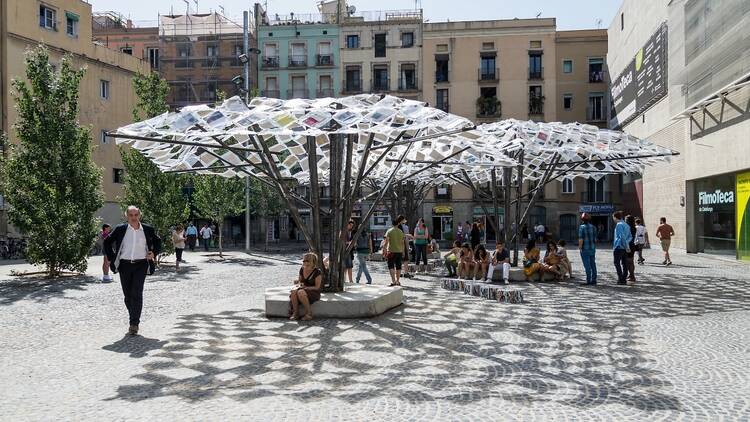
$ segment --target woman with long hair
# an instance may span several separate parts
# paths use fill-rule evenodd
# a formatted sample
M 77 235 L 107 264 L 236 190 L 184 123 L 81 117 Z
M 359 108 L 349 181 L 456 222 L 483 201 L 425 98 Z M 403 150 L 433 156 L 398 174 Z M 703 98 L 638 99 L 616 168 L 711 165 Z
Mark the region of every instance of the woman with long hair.
M 490 256 L 483 245 L 479 244 L 474 254 L 474 259 L 475 263 L 474 268 L 474 279 L 479 280 L 481 276 L 481 278 L 486 281 L 488 269 L 490 261 Z

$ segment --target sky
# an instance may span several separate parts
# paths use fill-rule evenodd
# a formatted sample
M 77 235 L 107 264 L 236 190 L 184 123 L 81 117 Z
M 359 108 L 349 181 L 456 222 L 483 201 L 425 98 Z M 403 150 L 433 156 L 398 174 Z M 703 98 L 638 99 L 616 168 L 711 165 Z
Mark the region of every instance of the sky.
M 411 9 L 420 4 L 427 22 L 445 21 L 506 19 L 519 18 L 533 18 L 541 13 L 540 17 L 556 17 L 558 30 L 584 29 L 599 28 L 606 29 L 612 21 L 622 0 L 424 0 L 349 0 L 349 4 L 356 6 L 358 11 Z M 186 9 L 185 0 L 86 0 L 91 3 L 94 11 L 116 11 L 133 20 L 139 26 L 155 25 L 159 14 L 184 13 Z M 241 23 L 243 10 L 250 10 L 254 1 L 234 0 L 197 0 L 197 9 L 199 13 L 207 13 L 212 10 L 220 11 L 220 6 L 224 7 L 225 15 Z M 313 13 L 317 11 L 317 2 L 313 0 L 267 0 L 269 14 L 287 15 L 291 12 L 298 13 Z M 196 0 L 189 0 L 191 14 L 196 12 Z

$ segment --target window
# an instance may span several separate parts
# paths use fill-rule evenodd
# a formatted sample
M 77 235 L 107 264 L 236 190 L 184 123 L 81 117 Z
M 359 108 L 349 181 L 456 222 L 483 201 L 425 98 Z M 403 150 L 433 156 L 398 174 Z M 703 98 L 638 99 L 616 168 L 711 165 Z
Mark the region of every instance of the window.
M 497 79 L 496 64 L 496 57 L 493 55 L 482 55 L 480 59 L 480 74 L 479 79 L 484 80 L 493 81 Z
M 567 60 L 563 60 L 563 73 L 567 73 L 568 74 L 573 72 L 573 61 L 569 59 L 565 59 Z
M 357 48 L 359 48 L 359 35 L 353 34 L 355 35 L 347 35 L 346 40 L 347 49 L 348 48 L 352 49 Z
M 589 93 L 588 101 L 587 114 L 587 121 L 601 121 L 605 120 L 604 99 L 604 93 Z
M 565 194 L 570 194 L 574 193 L 574 180 L 569 178 L 567 178 L 562 180 L 562 193 Z
M 331 42 L 322 42 L 318 44 L 318 54 L 316 62 L 316 65 L 321 66 L 328 66 L 333 65 L 333 57 L 331 51 Z
M 596 203 L 609 202 L 609 192 L 605 192 L 606 180 L 606 175 L 598 180 L 590 179 L 586 179 L 587 187 L 587 191 L 583 193 L 582 202 L 592 203 Z
M 110 94 L 109 89 L 109 81 L 105 80 L 100 80 L 100 97 L 103 99 L 108 99 Z
M 361 66 L 346 66 L 345 76 L 344 87 L 345 92 L 354 93 L 362 91 L 361 74 Z
M 149 62 L 150 65 L 152 69 L 158 69 L 159 67 L 159 49 L 157 48 L 147 48 L 147 54 Z
M 412 64 L 402 64 L 401 66 L 399 80 L 399 90 L 417 90 L 416 69 L 416 65 Z
M 289 67 L 305 67 L 307 64 L 307 60 L 304 43 L 293 43 L 291 46 L 291 54 L 289 58 Z
M 291 95 L 289 95 L 289 98 L 307 98 L 306 83 L 306 78 L 303 76 L 293 76 L 291 81 L 292 89 Z
M 372 91 L 389 91 L 389 82 L 388 78 L 389 70 L 387 66 L 377 66 L 373 68 L 373 72 Z
M 449 89 L 437 89 L 436 92 L 436 108 L 440 109 L 444 111 L 449 112 Z
M 124 169 L 118 168 L 113 168 L 113 183 L 120 184 L 124 183 Z
M 572 107 L 572 102 L 573 98 L 572 94 L 564 94 L 563 97 L 563 108 L 567 110 L 570 110 Z
M 435 187 L 435 200 L 442 200 L 449 201 L 451 198 L 451 186 L 446 184 L 442 184 Z
M 529 79 L 542 79 L 543 66 L 542 65 L 542 54 L 538 52 L 529 52 Z
M 539 85 L 529 86 L 529 114 L 544 114 L 543 108 L 544 98 L 542 92 L 542 86 Z
M 133 54 L 133 50 L 132 47 L 122 47 L 120 50 L 121 53 L 131 55 Z
M 219 49 L 217 45 L 208 45 L 206 48 L 206 55 L 209 57 L 215 57 L 219 55 Z
M 483 42 L 482 45 L 482 50 L 494 50 L 494 42 Z
M 40 27 L 48 29 L 56 29 L 56 10 L 42 5 L 40 5 L 40 10 L 39 21 Z
M 278 81 L 276 77 L 267 77 L 265 80 L 265 91 L 263 92 L 263 96 L 271 98 L 279 98 L 279 90 Z
M 530 211 L 528 221 L 531 226 L 531 224 L 535 225 L 542 223 L 541 224 L 547 227 L 546 216 L 546 208 L 542 206 L 536 206 Z
M 588 58 L 589 74 L 589 83 L 599 83 L 604 82 L 604 72 L 603 65 L 604 67 L 604 62 L 603 58 Z
M 218 97 L 217 95 L 218 87 L 218 82 L 216 81 L 209 81 L 207 84 L 206 88 L 206 92 L 207 100 L 212 101 L 216 101 Z
M 448 82 L 449 80 L 448 74 L 449 70 L 449 55 L 435 55 L 436 67 L 436 71 L 435 82 Z
M 71 12 L 66 12 L 66 35 L 73 37 L 78 37 L 78 26 L 79 16 Z
M 478 102 L 477 100 L 477 117 L 493 117 L 498 115 L 499 113 L 497 97 L 497 87 L 482 87 L 480 90 L 480 97 Z
M 175 68 L 186 68 L 191 67 L 189 59 L 191 52 L 189 43 L 185 45 L 177 46 L 177 55 L 178 59 L 175 62 Z
M 414 33 L 412 32 L 405 32 L 401 34 L 401 44 L 402 48 L 414 47 Z
M 374 48 L 375 52 L 374 57 L 386 57 L 386 36 L 385 32 L 380 34 L 375 34 L 374 39 Z
M 319 91 L 317 97 L 322 98 L 333 97 L 334 95 L 332 87 L 333 87 L 332 76 L 330 75 L 319 75 Z
M 107 130 L 102 129 L 100 133 L 100 138 L 101 144 L 107 144 L 108 139 L 107 138 Z
M 264 54 L 263 58 L 262 67 L 267 68 L 279 68 L 278 45 L 274 43 L 272 44 L 264 44 Z

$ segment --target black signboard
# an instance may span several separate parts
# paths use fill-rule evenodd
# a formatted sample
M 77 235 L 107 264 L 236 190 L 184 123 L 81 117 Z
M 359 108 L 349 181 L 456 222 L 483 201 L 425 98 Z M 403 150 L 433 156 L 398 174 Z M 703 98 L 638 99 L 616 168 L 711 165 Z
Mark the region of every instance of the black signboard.
M 625 68 L 622 73 L 613 80 L 610 89 L 613 108 L 616 114 L 610 123 L 613 128 L 619 127 L 629 122 L 667 93 L 667 57 L 668 53 L 667 24 L 663 22 L 658 30 L 651 36 L 647 42 L 638 52 L 634 58 Z

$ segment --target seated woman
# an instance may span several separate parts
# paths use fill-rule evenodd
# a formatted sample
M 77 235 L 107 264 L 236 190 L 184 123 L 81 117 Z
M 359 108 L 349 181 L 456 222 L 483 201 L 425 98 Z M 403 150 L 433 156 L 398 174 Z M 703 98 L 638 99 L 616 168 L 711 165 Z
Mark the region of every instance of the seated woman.
M 556 281 L 561 281 L 562 279 L 563 270 L 561 264 L 562 259 L 558 252 L 557 244 L 553 241 L 547 242 L 547 247 L 544 258 L 542 268 L 542 272 L 550 273 L 554 275 Z
M 448 277 L 454 277 L 457 275 L 458 261 L 461 251 L 461 241 L 454 241 L 453 247 L 445 256 L 445 265 L 448 270 Z
M 477 280 L 481 279 L 485 281 L 487 279 L 486 275 L 488 271 L 488 267 L 490 262 L 490 256 L 483 245 L 479 244 L 474 255 L 475 265 L 474 264 L 475 269 L 473 278 Z
M 305 308 L 306 312 L 302 318 L 304 320 L 312 320 L 311 305 L 320 299 L 321 295 L 322 276 L 320 271 L 317 267 L 317 255 L 310 253 L 305 253 L 303 257 L 303 262 L 302 267 L 299 272 L 299 277 L 295 286 L 290 293 L 290 298 L 292 310 L 289 320 L 295 320 L 299 319 L 299 305 L 302 304 Z
M 461 249 L 459 259 L 458 272 L 459 278 L 467 279 L 473 276 L 474 259 L 473 254 L 471 247 L 468 243 L 464 243 Z
M 561 259 L 560 266 L 561 264 L 563 278 L 567 276 L 572 279 L 573 278 L 572 273 L 572 265 L 568 257 L 567 252 L 565 248 L 566 244 L 565 240 L 561 239 L 558 242 L 557 254 Z
M 540 253 L 539 249 L 535 247 L 535 242 L 533 239 L 528 241 L 527 245 L 524 250 L 524 255 L 523 259 L 524 271 L 525 276 L 528 278 L 532 277 L 534 274 L 538 273 L 542 274 L 543 270 L 543 264 L 539 263 L 540 257 Z

